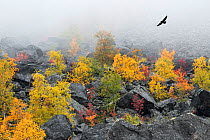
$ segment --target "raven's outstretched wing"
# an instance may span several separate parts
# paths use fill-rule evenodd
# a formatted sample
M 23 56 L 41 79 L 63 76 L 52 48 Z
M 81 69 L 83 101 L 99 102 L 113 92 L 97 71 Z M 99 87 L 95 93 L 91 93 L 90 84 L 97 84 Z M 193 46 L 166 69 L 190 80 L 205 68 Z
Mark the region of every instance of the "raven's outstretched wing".
M 159 26 L 164 23 L 165 25 L 166 23 L 167 16 L 165 16 L 163 20 L 159 22 L 160 23 L 156 26 Z
M 157 26 L 159 26 L 163 23 L 161 21 Z
M 160 22 L 162 22 L 166 21 L 167 17 L 166 15 L 165 18 Z

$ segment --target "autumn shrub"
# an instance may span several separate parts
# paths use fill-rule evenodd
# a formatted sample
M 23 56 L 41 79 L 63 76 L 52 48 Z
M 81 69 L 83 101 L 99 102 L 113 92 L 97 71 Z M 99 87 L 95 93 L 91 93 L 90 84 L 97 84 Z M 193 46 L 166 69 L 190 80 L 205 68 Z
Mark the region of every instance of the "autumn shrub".
M 161 57 L 157 59 L 157 60 L 155 64 L 154 73 L 156 73 L 152 75 L 151 78 L 150 82 L 148 83 L 149 85 L 150 92 L 152 92 L 155 97 L 156 100 L 158 101 L 166 99 L 170 97 L 169 91 L 165 89 L 167 88 L 165 84 L 166 80 L 170 79 L 175 81 L 176 75 L 174 71 L 174 67 L 175 67 L 173 63 L 173 59 L 174 59 L 173 55 L 175 54 L 175 51 L 170 52 L 165 49 L 163 49 L 163 51 L 161 53 Z
M 17 55 L 14 59 L 17 61 L 26 61 L 27 60 L 29 56 L 27 52 L 23 51 L 21 51 L 16 54 Z
M 94 126 L 96 122 L 97 124 L 98 122 L 96 119 L 96 118 L 98 115 L 96 112 L 96 111 L 93 106 L 92 103 L 88 103 L 88 108 L 87 106 L 88 109 L 84 111 L 80 111 L 78 112 L 80 117 L 84 122 L 88 121 L 90 126 Z
M 70 43 L 70 48 L 69 46 L 68 52 L 70 56 L 71 57 L 75 57 L 80 50 L 79 45 L 76 40 L 77 39 L 72 39 L 72 41 Z
M 210 60 L 209 58 L 208 63 L 205 57 L 201 57 L 196 59 L 195 59 L 193 64 L 194 74 L 194 78 L 193 76 L 192 81 L 195 85 L 197 83 L 201 89 L 202 88 L 208 90 L 210 90 Z
M 170 97 L 168 93 L 165 89 L 166 89 L 166 86 L 163 84 L 165 81 L 166 80 L 157 74 L 155 74 L 151 76 L 151 81 L 148 83 L 151 94 L 152 92 L 154 96 L 157 101 L 166 99 Z
M 128 113 L 125 113 L 124 117 L 122 118 L 131 124 L 135 125 L 139 125 L 143 123 L 142 122 L 139 116 L 135 114 L 134 116 Z
M 120 75 L 111 70 L 107 70 L 107 72 L 106 70 L 104 76 L 101 80 L 101 85 L 100 90 L 101 90 L 99 95 L 102 96 L 105 103 L 105 107 L 107 108 L 107 111 L 111 111 L 115 110 L 117 100 L 118 100 L 120 96 L 119 92 L 122 88 L 122 83 L 121 85 L 122 80 Z
M 145 79 L 144 73 L 141 70 L 139 62 L 138 62 L 133 58 L 129 57 L 126 55 L 116 54 L 115 58 L 114 56 L 114 61 L 112 65 L 114 69 L 114 71 L 122 76 L 123 80 L 127 81 L 132 82 L 135 80 L 141 80 Z
M 37 123 L 33 122 L 32 117 L 33 115 L 25 111 L 25 108 L 28 106 L 19 99 L 15 98 L 14 99 L 11 105 L 12 106 L 10 112 L 8 116 L 6 116 L 0 125 L 0 139 L 19 140 L 26 140 L 24 139 L 33 140 L 43 140 L 46 135 L 44 132 Z
M 104 31 L 100 31 L 96 33 L 95 37 L 97 38 L 97 42 L 94 55 L 95 59 L 99 60 L 99 61 L 102 65 L 106 64 L 107 65 L 111 65 L 113 61 L 115 54 L 116 54 L 114 48 L 113 44 L 114 40 L 113 35 L 112 37 L 111 32 Z
M 142 64 L 141 66 L 141 70 L 143 73 L 145 78 L 144 79 L 146 82 L 148 80 L 150 75 L 150 71 L 149 67 Z
M 140 99 L 139 100 L 138 93 L 134 94 L 136 95 L 133 95 L 132 103 L 131 103 L 134 107 L 134 108 L 137 112 L 139 115 L 143 115 L 145 113 L 143 112 L 144 106 L 144 98 Z
M 9 111 L 11 107 L 10 105 L 13 99 L 13 94 L 12 90 L 13 86 L 12 81 L 13 77 L 18 69 L 16 68 L 15 59 L 9 58 L 6 53 L 6 56 L 5 54 L 4 58 L 0 59 L 0 118 L 5 116 Z
M 174 57 L 173 56 L 175 53 L 175 51 L 170 52 L 165 49 L 163 49 L 163 51 L 161 53 L 161 57 L 159 58 L 158 59 L 155 64 L 155 67 L 154 72 L 162 77 L 162 78 L 167 79 L 175 80 L 176 74 L 175 76 L 174 70 L 173 70 L 175 66 L 174 67 L 173 61 Z
M 180 60 L 176 60 L 180 63 L 180 67 L 183 69 L 187 68 L 186 67 L 186 62 L 185 58 L 181 58 Z
M 73 69 L 71 73 L 68 73 L 68 80 L 73 83 L 81 83 L 83 85 L 88 84 L 92 81 L 96 79 L 93 77 L 93 73 L 94 69 L 92 68 L 95 66 L 91 66 L 94 64 L 92 63 L 90 58 L 87 58 L 83 56 L 80 56 L 77 63 L 75 63 L 74 67 L 73 65 Z
M 175 80 L 176 82 L 175 87 L 178 93 L 179 93 L 178 96 L 178 97 L 183 98 L 183 97 L 187 97 L 189 92 L 192 91 L 193 87 L 194 88 L 193 86 L 189 84 L 188 80 L 185 79 L 186 73 L 187 72 L 185 72 L 181 69 L 179 69 L 175 71 L 176 76 L 176 80 Z
M 51 67 L 45 70 L 47 71 L 45 72 L 46 76 L 50 76 L 57 73 L 57 74 L 61 75 L 62 73 L 66 68 L 66 67 L 63 55 L 62 56 L 61 51 L 51 51 L 48 53 L 49 57 L 49 62 Z
M 33 84 L 32 82 L 33 87 L 29 93 L 30 97 L 30 101 L 28 111 L 29 112 L 34 115 L 33 116 L 33 120 L 39 124 L 42 124 L 48 121 L 52 116 L 62 114 L 67 116 L 74 125 L 74 122 L 73 117 L 76 115 L 74 114 L 69 113 L 74 110 L 70 105 L 71 101 L 71 94 L 69 94 L 69 89 L 70 83 L 69 83 L 65 81 L 59 81 L 53 86 L 50 85 L 46 79 L 45 81 L 45 76 L 41 74 L 37 73 L 33 74 Z

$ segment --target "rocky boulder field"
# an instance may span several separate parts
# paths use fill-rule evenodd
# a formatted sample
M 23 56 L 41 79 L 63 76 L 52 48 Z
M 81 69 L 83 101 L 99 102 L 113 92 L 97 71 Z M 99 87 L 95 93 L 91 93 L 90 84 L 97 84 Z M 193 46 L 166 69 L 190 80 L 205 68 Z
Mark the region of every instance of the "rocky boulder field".
M 183 99 L 175 98 L 170 98 L 159 101 L 156 100 L 149 89 L 148 83 L 149 79 L 146 81 L 136 81 L 124 84 L 119 92 L 120 96 L 116 102 L 115 115 L 107 115 L 101 120 L 90 126 L 90 122 L 84 121 L 81 117 L 81 112 L 84 112 L 90 108 L 89 103 L 92 103 L 92 109 L 99 115 L 104 102 L 100 94 L 101 78 L 99 75 L 95 80 L 86 85 L 83 85 L 79 83 L 70 83 L 69 87 L 72 101 L 70 101 L 76 115 L 74 118 L 75 124 L 73 125 L 65 115 L 61 114 L 56 115 L 51 118 L 45 123 L 41 127 L 45 132 L 46 135 L 45 140 L 126 140 L 206 140 L 210 139 L 210 91 L 201 88 L 197 85 L 194 85 L 194 89 L 189 93 L 188 97 Z M 76 62 L 79 56 L 83 55 L 90 57 L 94 50 L 92 45 L 84 43 L 79 46 L 81 50 L 74 58 L 67 55 L 68 45 L 68 41 L 57 38 L 52 38 L 45 42 L 39 43 L 39 45 L 26 45 L 28 46 L 21 45 L 14 41 L 13 38 L 3 38 L 0 43 L 0 49 L 2 50 L 0 54 L 2 59 L 5 53 L 8 53 L 9 57 L 16 58 L 20 52 L 24 52 L 28 56 L 26 60 L 16 62 L 18 70 L 15 75 L 12 81 L 15 86 L 13 89 L 15 98 L 22 99 L 25 103 L 29 103 L 30 99 L 29 92 L 33 88 L 32 83 L 33 82 L 32 75 L 35 71 L 39 70 L 43 73 L 51 65 L 48 61 L 49 56 L 45 53 L 49 51 L 46 46 L 52 46 L 52 44 L 56 44 L 56 50 L 62 50 L 64 57 L 66 68 L 63 75 L 55 74 L 45 77 L 52 87 L 56 82 L 65 78 L 67 72 L 72 71 L 73 67 L 72 62 Z M 132 42 L 124 41 L 120 45 L 116 44 L 116 47 L 119 48 L 122 55 L 129 53 L 133 47 L 141 50 L 144 57 L 149 60 L 144 64 L 151 68 L 154 64 L 154 61 L 159 57 L 159 53 L 163 47 L 158 43 L 151 43 L 146 46 L 142 45 L 133 45 Z M 193 63 L 195 58 L 208 55 L 205 47 L 200 53 L 200 48 L 194 51 L 198 52 L 194 55 L 191 49 L 183 46 L 176 53 L 173 61 L 177 68 L 181 65 L 178 60 L 185 57 L 186 65 L 185 70 L 187 73 L 186 78 L 190 79 L 194 74 L 192 63 Z M 132 123 L 123 118 L 127 112 L 132 115 L 138 114 L 133 105 L 133 99 L 136 94 L 142 100 L 141 119 L 138 124 Z M 168 81 L 166 85 L 170 86 L 173 82 Z M 92 95 L 90 101 L 90 91 Z M 174 48 L 166 48 L 171 50 Z

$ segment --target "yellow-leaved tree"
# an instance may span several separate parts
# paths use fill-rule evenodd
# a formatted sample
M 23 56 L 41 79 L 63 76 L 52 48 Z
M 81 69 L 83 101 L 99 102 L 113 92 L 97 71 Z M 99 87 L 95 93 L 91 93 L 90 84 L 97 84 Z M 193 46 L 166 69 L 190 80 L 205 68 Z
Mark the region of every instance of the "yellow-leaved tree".
M 83 56 L 80 56 L 78 60 L 73 67 L 74 68 L 71 73 L 68 73 L 68 78 L 69 76 L 68 80 L 72 83 L 81 83 L 83 85 L 88 84 L 92 81 L 96 79 L 93 76 L 93 64 L 90 58 L 87 58 Z
M 15 73 L 18 69 L 16 68 L 15 59 L 9 58 L 6 53 L 3 59 L 0 59 L 0 118 L 5 117 L 5 116 L 9 111 L 11 106 L 10 105 L 13 99 L 13 95 L 12 88 L 13 88 L 12 79 Z
M 155 73 L 161 76 L 162 78 L 167 79 L 175 80 L 176 75 L 175 74 L 174 70 L 173 70 L 175 66 L 174 65 L 172 61 L 173 61 L 175 52 L 174 50 L 171 52 L 170 52 L 165 49 L 163 49 L 163 51 L 161 53 L 161 57 L 159 58 L 158 59 L 155 64 L 155 70 L 154 68 Z
M 39 125 L 32 121 L 32 114 L 25 112 L 25 108 L 28 106 L 19 99 L 15 98 L 14 99 L 12 103 L 9 115 L 4 118 L 4 119 L 0 124 L 0 139 L 19 140 L 27 140 L 25 139 L 32 140 L 43 140 L 46 135 L 44 132 L 45 131 L 41 129 Z
M 34 82 L 32 83 L 33 87 L 29 93 L 30 97 L 30 101 L 28 111 L 29 112 L 34 115 L 33 116 L 33 120 L 39 124 L 42 124 L 48 121 L 52 116 L 62 114 L 67 116 L 70 120 L 73 125 L 74 123 L 73 117 L 76 115 L 74 114 L 69 113 L 74 110 L 70 105 L 71 101 L 71 94 L 69 94 L 70 88 L 69 90 L 70 83 L 69 83 L 65 81 L 59 81 L 53 87 L 45 80 L 45 76 L 41 74 L 37 73 L 36 72 L 33 76 Z
M 51 51 L 47 54 L 51 57 L 49 57 L 49 61 L 51 64 L 50 63 L 51 67 L 45 70 L 47 71 L 45 72 L 46 76 L 49 76 L 57 73 L 57 74 L 61 75 L 64 69 L 65 71 L 66 67 L 63 55 L 62 56 L 61 51 Z
M 175 51 L 170 52 L 165 49 L 163 49 L 163 51 L 161 53 L 161 57 L 156 61 L 154 70 L 155 74 L 151 76 L 151 81 L 147 84 L 149 84 L 149 88 L 150 90 L 154 95 L 156 100 L 163 100 L 170 97 L 169 91 L 166 90 L 166 85 L 165 87 L 164 82 L 168 79 L 175 80 L 176 76 L 176 75 L 173 69 L 174 69 L 174 65 L 172 61 L 173 61 L 174 57 Z M 170 93 L 172 93 L 172 89 L 170 88 L 171 89 Z
M 210 60 L 209 58 L 208 63 L 205 57 L 201 57 L 196 59 L 195 58 L 193 65 L 194 69 L 193 67 L 194 71 L 194 79 L 193 77 L 192 81 L 194 84 L 197 83 L 201 89 L 202 88 L 208 90 L 210 90 Z
M 129 57 L 126 55 L 116 54 L 115 58 L 114 56 L 114 61 L 112 65 L 114 69 L 115 72 L 121 75 L 122 78 L 127 81 L 132 82 L 135 80 L 140 80 L 145 79 L 144 73 L 141 70 L 140 66 L 140 62 L 138 62 L 133 58 Z

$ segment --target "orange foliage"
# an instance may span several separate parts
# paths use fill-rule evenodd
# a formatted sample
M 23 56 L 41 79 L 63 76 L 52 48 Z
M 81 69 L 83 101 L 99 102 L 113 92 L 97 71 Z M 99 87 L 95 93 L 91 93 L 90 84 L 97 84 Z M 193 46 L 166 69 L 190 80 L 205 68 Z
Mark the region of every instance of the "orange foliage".
M 78 51 L 80 50 L 79 47 L 79 45 L 76 41 L 76 39 L 72 39 L 72 41 L 70 43 L 70 47 L 68 51 L 71 57 L 72 56 L 76 56 Z
M 186 94 L 187 90 L 188 92 L 191 91 L 193 88 L 193 86 L 188 83 L 188 82 L 184 77 L 186 76 L 186 72 L 182 72 L 182 71 L 183 70 L 179 69 L 175 71 L 176 76 L 177 74 L 176 80 L 177 84 L 176 82 L 175 87 L 176 87 L 178 92 L 182 94 Z

